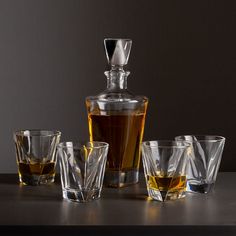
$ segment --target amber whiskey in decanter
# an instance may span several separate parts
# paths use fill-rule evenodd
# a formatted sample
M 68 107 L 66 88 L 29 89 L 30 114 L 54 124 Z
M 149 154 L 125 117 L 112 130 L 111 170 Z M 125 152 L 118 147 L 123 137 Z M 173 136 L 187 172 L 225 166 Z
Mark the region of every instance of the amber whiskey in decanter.
M 107 79 L 107 86 L 106 90 L 96 96 L 90 96 L 86 98 L 86 103 L 88 114 L 90 141 L 103 141 L 109 143 L 109 148 L 105 173 L 104 182 L 105 185 L 111 187 L 121 187 L 137 183 L 139 174 L 140 152 L 141 152 L 140 145 L 142 141 L 144 130 L 146 110 L 147 109 L 148 99 L 144 96 L 134 96 L 127 88 L 127 78 L 130 73 L 122 68 L 127 64 L 131 48 L 132 42 L 130 39 L 117 39 L 109 38 L 104 40 L 105 50 L 110 70 L 105 72 Z

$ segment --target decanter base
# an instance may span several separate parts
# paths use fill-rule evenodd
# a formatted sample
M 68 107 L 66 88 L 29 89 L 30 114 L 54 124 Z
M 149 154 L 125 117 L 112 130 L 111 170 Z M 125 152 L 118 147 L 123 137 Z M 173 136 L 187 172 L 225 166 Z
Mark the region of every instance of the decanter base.
M 138 183 L 139 173 L 139 171 L 137 170 L 118 171 L 110 170 L 106 170 L 104 178 L 104 184 L 106 187 L 110 187 L 117 188 L 123 187 L 131 185 Z

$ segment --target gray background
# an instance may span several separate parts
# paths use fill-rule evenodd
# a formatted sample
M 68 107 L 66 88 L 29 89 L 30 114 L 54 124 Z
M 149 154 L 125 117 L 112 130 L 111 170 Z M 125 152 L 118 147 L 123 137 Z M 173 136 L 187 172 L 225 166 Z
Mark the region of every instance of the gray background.
M 210 134 L 220 134 L 227 138 L 225 150 L 220 170 L 229 171 L 236 171 L 235 130 L 236 114 L 235 110 L 236 44 L 236 12 L 236 1 L 192 1 L 186 0 L 182 1 L 154 0 L 147 1 L 121 0 L 117 1 L 109 0 L 86 0 L 82 1 L 64 0 L 42 0 L 38 1 L 30 0 L 0 0 L 0 106 L 1 110 L 0 123 L 0 173 L 16 172 L 14 148 L 12 137 L 12 132 L 17 129 L 41 128 L 46 129 L 60 129 L 63 133 L 63 139 L 88 139 L 86 110 L 84 102 L 85 96 L 94 95 L 102 91 L 106 85 L 106 79 L 102 72 L 106 69 L 106 61 L 103 49 L 103 37 L 127 37 L 133 39 L 133 45 L 128 68 L 131 72 L 128 82 L 129 89 L 137 94 L 144 94 L 150 98 L 145 133 L 145 139 L 173 138 L 175 135 L 187 133 Z

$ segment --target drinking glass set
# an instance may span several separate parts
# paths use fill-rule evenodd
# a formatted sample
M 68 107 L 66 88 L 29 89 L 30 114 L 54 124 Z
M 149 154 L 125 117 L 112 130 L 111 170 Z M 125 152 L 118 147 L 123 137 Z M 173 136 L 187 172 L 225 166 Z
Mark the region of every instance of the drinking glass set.
M 60 142 L 61 132 L 57 131 L 33 130 L 22 130 L 14 133 L 14 138 L 19 177 L 19 181 L 24 185 L 38 185 L 49 184 L 54 182 L 56 164 L 58 158 L 60 169 L 60 173 L 63 198 L 77 202 L 88 202 L 100 198 L 101 194 L 109 146 L 108 142 L 92 141 L 86 143 L 66 142 Z M 175 137 L 175 139 L 167 141 L 163 140 L 147 141 L 141 143 L 142 158 L 148 195 L 151 199 L 160 201 L 180 199 L 186 197 L 186 192 L 199 193 L 208 193 L 212 192 L 217 176 L 220 164 L 225 141 L 225 138 L 221 136 L 205 135 L 185 135 Z
M 179 136 L 171 141 L 163 141 L 159 140 L 142 142 L 144 130 L 146 113 L 148 104 L 148 98 L 141 95 L 135 95 L 128 90 L 127 81 L 130 72 L 125 70 L 130 54 L 132 43 L 132 39 L 112 38 L 104 38 L 104 48 L 109 70 L 104 72 L 107 79 L 107 86 L 105 90 L 97 95 L 86 97 L 90 142 L 84 143 L 66 142 L 60 143 L 61 132 L 57 131 L 31 130 L 25 130 L 14 132 L 14 138 L 20 183 L 27 185 L 40 185 L 54 182 L 56 162 L 59 159 L 62 190 L 63 198 L 79 202 L 91 201 L 100 197 L 103 183 L 107 186 L 116 188 L 129 186 L 138 182 L 140 157 L 141 151 L 148 194 L 150 198 L 161 201 L 178 199 L 185 197 L 186 191 L 201 193 L 210 193 L 216 180 L 225 141 L 225 137 L 209 135 L 191 135 Z

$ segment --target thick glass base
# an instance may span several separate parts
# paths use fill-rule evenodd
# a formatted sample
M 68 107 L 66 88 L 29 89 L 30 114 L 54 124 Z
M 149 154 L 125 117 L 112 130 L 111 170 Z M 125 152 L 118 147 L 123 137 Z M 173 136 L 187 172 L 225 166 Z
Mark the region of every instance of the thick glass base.
M 213 190 L 214 186 L 214 183 L 206 184 L 208 183 L 200 184 L 202 183 L 197 183 L 187 182 L 187 190 L 188 192 L 201 193 L 209 193 Z
M 20 174 L 19 177 L 20 184 L 21 183 L 25 185 L 34 185 L 34 186 L 47 184 L 52 183 L 54 182 L 55 174 L 39 175 L 31 175 L 25 174 Z
M 149 188 L 151 189 L 148 189 L 148 193 L 149 197 L 155 200 L 159 201 L 174 200 L 178 199 L 183 198 L 186 196 L 185 192 L 185 188 L 184 190 L 172 191 L 161 191 L 153 189 Z
M 82 203 L 91 201 L 100 198 L 101 189 L 83 190 L 85 189 L 79 190 L 81 189 L 63 189 L 63 198 L 71 201 L 80 202 Z
M 110 187 L 117 188 L 123 187 L 131 185 L 138 183 L 139 173 L 139 171 L 134 169 L 125 171 L 117 171 L 109 170 L 110 169 L 106 170 L 104 180 L 104 184 L 106 187 Z

